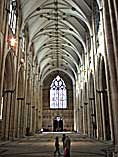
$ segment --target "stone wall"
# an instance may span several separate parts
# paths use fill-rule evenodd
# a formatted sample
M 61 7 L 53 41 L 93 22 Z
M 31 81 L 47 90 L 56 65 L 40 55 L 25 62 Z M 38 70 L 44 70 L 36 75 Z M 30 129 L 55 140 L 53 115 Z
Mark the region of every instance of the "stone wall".
M 66 109 L 68 110 L 58 110 L 60 111 L 56 110 L 52 110 L 48 109 L 48 110 L 43 109 L 43 121 L 42 125 L 43 123 L 43 128 L 44 128 L 50 131 L 53 131 L 53 120 L 56 119 L 54 118 L 58 116 L 62 118 L 63 122 L 63 130 L 68 131 L 73 131 L 73 111 L 71 110 Z

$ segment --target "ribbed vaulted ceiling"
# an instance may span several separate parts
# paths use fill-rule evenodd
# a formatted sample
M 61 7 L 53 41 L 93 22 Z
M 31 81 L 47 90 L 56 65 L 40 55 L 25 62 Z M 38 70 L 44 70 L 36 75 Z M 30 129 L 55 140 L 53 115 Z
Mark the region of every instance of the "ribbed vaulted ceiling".
M 76 79 L 79 71 L 79 66 L 82 64 L 83 60 L 83 55 L 87 53 L 87 43 L 86 45 L 87 35 L 88 37 L 92 35 L 91 30 L 91 24 L 92 4 L 92 0 L 21 0 L 21 6 L 23 17 L 23 28 L 27 23 L 29 28 L 29 32 L 30 42 L 34 44 L 35 55 L 34 60 L 37 61 L 40 67 L 40 74 L 43 78 L 47 73 L 49 73 L 56 70 L 61 71 L 63 71 L 70 75 L 72 78 Z

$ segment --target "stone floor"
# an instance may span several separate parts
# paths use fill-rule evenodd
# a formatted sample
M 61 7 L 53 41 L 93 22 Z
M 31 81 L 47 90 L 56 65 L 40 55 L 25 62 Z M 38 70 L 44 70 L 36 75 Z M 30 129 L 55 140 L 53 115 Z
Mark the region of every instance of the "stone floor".
M 33 136 L 26 137 L 22 139 L 13 141 L 12 142 L 8 141 L 2 142 L 4 141 L 0 141 L 0 157 L 53 157 L 54 155 L 53 153 L 55 148 L 54 145 L 54 140 L 57 135 L 59 136 L 60 142 L 60 146 L 61 156 L 59 157 L 63 157 L 62 140 L 61 142 L 62 134 L 64 133 L 43 133 L 41 134 L 37 134 Z M 68 134 L 70 136 L 71 140 L 71 157 L 105 157 L 105 154 L 102 150 L 108 147 L 109 147 L 110 143 L 106 142 L 100 142 L 96 140 L 91 139 L 82 135 L 74 133 L 65 133 Z

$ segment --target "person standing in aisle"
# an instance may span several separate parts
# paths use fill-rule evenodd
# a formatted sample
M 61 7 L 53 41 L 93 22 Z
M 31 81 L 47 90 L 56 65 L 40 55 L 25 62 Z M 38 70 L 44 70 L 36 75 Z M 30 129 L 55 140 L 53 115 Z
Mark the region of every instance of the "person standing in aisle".
M 59 146 L 59 140 L 58 136 L 56 136 L 55 141 L 55 148 L 56 148 L 54 152 L 54 157 L 58 151 L 58 155 L 62 155 L 61 154 L 59 150 L 60 148 L 59 149 L 60 144 Z
M 67 135 L 64 143 L 65 148 L 64 149 L 64 157 L 70 157 L 70 150 L 71 144 L 71 140 Z
M 63 146 L 63 150 L 65 147 L 65 143 L 66 135 L 64 133 L 62 138 Z

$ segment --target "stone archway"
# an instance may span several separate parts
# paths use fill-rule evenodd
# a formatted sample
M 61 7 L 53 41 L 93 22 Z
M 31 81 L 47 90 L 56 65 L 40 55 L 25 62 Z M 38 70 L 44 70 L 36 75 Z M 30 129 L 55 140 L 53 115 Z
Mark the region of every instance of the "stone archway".
M 14 115 L 14 101 L 13 103 L 14 99 L 14 88 L 15 82 L 14 84 L 15 79 L 14 78 L 15 74 L 14 63 L 14 58 L 12 50 L 10 50 L 7 55 L 5 61 L 4 74 L 3 91 L 3 98 L 2 96 L 3 104 L 3 109 L 2 126 L 2 138 L 4 139 L 8 139 L 12 137 L 13 135 L 13 127 L 14 123 L 13 119 Z
M 23 122 L 24 112 L 24 68 L 21 64 L 20 70 L 19 68 L 18 81 L 18 86 L 17 101 L 17 112 L 16 110 L 17 114 L 15 115 L 17 115 L 16 124 L 16 137 L 22 137 L 23 133 L 23 128 L 24 120 Z
M 57 75 L 58 73 L 55 72 L 50 75 L 43 81 L 42 90 L 42 121 L 42 128 L 45 128 L 46 130 L 53 131 L 53 119 L 57 116 L 63 117 L 63 128 L 61 128 L 61 130 L 72 131 L 74 130 L 74 113 L 73 92 L 73 86 L 72 81 L 65 73 L 61 73 L 60 71 L 60 77 L 63 78 L 64 82 L 66 83 L 67 91 L 67 108 L 50 108 L 50 86 L 52 82 Z
M 106 78 L 105 67 L 104 58 L 100 53 L 98 58 L 97 73 L 97 80 L 96 85 L 97 89 L 96 90 L 97 106 L 96 105 L 97 113 L 97 122 L 98 134 L 98 138 L 100 139 L 109 140 L 111 139 L 111 135 L 110 120 L 110 115 L 109 113 L 110 109 L 108 104 L 108 100 L 107 85 Z

